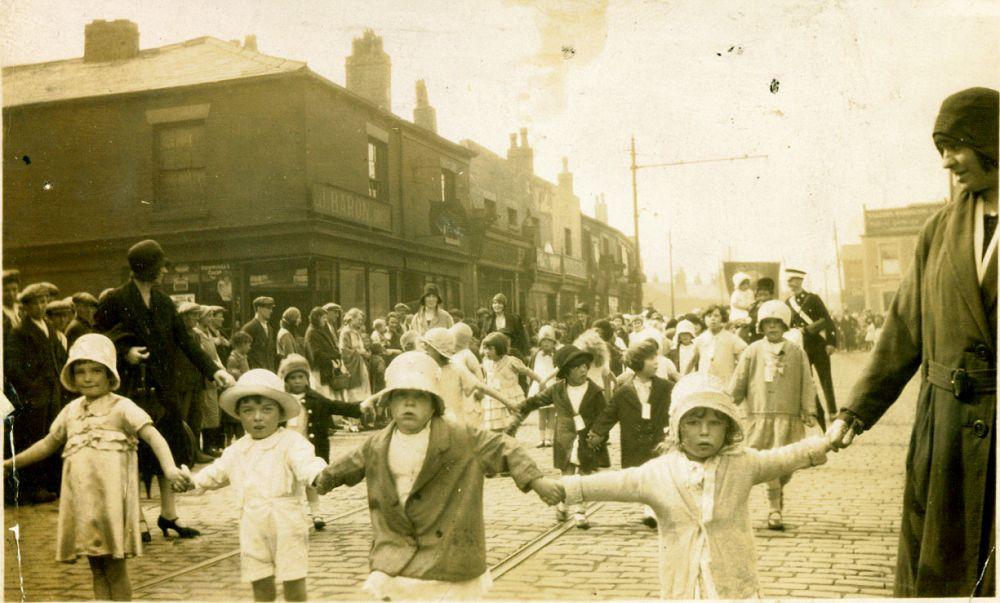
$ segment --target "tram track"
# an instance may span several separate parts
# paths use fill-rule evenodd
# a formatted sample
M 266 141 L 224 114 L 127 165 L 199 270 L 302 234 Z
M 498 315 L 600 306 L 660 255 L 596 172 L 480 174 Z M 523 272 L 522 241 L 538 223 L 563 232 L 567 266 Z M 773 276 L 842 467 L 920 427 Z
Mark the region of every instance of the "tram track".
M 575 528 L 575 523 L 570 520 L 555 525 L 545 530 L 490 567 L 493 580 L 498 581 L 506 574 L 512 571 L 566 533 Z M 239 549 L 237 548 L 146 581 L 133 587 L 133 592 L 137 593 L 222 562 L 239 555 Z M 368 506 L 361 506 L 328 518 L 328 524 L 368 510 Z M 589 519 L 603 508 L 604 503 L 597 503 L 589 506 L 585 514 Z

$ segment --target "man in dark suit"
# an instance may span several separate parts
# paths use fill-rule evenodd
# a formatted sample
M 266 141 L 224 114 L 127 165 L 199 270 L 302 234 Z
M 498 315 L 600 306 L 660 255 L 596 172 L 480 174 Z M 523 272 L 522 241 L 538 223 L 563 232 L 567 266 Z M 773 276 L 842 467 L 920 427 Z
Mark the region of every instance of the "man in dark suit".
M 261 296 L 253 300 L 255 316 L 240 329 L 252 336 L 253 342 L 247 357 L 250 368 L 262 368 L 273 372 L 277 371 L 276 331 L 268 322 L 272 314 L 275 304 L 273 298 Z
M 5 368 L 15 395 L 12 401 L 17 408 L 12 427 L 15 452 L 23 451 L 46 435 L 51 424 L 61 410 L 64 392 L 60 382 L 60 372 L 67 359 L 66 350 L 58 338 L 56 329 L 45 321 L 45 308 L 49 301 L 47 288 L 40 284 L 32 284 L 25 288 L 17 297 L 25 312 L 24 319 L 11 332 L 5 356 Z M 61 462 L 55 455 L 31 467 L 19 471 L 21 497 L 28 502 L 40 503 L 53 501 L 59 488 Z
M 792 321 L 791 328 L 802 330 L 803 346 L 812 367 L 816 370 L 823 392 L 828 414 L 832 419 L 837 413 L 837 409 L 831 372 L 830 355 L 836 350 L 837 340 L 835 325 L 822 299 L 816 294 L 804 290 L 803 283 L 806 274 L 802 269 L 786 269 L 786 280 L 792 294 L 786 301 L 792 312 Z M 825 431 L 824 408 L 819 404 L 817 417 L 820 425 Z
M 167 442 L 177 464 L 193 464 L 194 447 L 182 418 L 176 391 L 176 355 L 178 350 L 185 355 L 206 378 L 214 379 L 217 385 L 224 388 L 236 383 L 225 369 L 217 366 L 190 335 L 176 310 L 174 302 L 155 286 L 162 278 L 167 264 L 164 252 L 157 242 L 146 239 L 128 250 L 128 262 L 132 272 L 131 280 L 102 297 L 94 317 L 96 331 L 105 334 L 115 342 L 118 355 L 118 367 L 122 377 L 122 393 L 133 400 L 151 415 L 158 430 Z M 178 525 L 174 494 L 169 481 L 163 478 L 158 462 L 149 447 L 140 441 L 139 456 L 140 472 L 145 476 L 158 476 L 161 501 L 161 515 L 157 524 L 163 529 L 173 529 L 182 537 L 198 536 L 197 530 Z

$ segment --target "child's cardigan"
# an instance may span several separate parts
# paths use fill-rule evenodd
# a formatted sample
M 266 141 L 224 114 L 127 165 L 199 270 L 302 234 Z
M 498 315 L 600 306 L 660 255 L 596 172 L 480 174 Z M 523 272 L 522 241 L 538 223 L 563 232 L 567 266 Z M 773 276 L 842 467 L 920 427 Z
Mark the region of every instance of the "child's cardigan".
M 688 487 L 688 462 L 683 452 L 675 449 L 638 467 L 586 476 L 563 477 L 567 504 L 604 500 L 645 503 L 654 509 L 658 520 L 661 597 L 669 599 L 687 599 L 695 597 L 701 550 L 707 543 L 710 555 L 711 581 L 720 599 L 758 597 L 756 558 L 748 508 L 748 499 L 752 487 L 798 469 L 825 463 L 829 443 L 824 437 L 813 437 L 785 447 L 762 451 L 743 448 L 720 454 L 713 485 L 706 479 L 705 487 L 713 493 L 711 520 L 702 522 L 702 501 L 695 499 Z

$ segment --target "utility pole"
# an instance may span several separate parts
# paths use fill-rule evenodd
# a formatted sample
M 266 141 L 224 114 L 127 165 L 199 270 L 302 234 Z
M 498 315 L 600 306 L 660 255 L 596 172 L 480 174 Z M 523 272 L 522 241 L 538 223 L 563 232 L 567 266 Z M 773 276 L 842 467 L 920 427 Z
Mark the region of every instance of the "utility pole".
M 669 167 L 704 163 L 723 162 L 756 159 L 766 159 L 768 155 L 746 155 L 720 158 L 680 161 L 640 165 L 636 161 L 636 154 L 635 135 L 631 136 L 630 152 L 632 179 L 633 207 L 634 228 L 637 254 L 641 258 L 639 253 L 638 210 L 637 177 L 637 171 L 641 169 Z M 674 314 L 674 277 L 672 265 L 672 243 L 670 249 L 670 279 L 671 301 L 671 313 Z M 640 260 L 639 265 L 643 265 Z
M 670 274 L 670 294 L 671 314 L 671 318 L 676 317 L 675 306 L 674 277 L 672 237 L 672 229 L 668 229 L 668 248 L 669 254 L 668 267 Z

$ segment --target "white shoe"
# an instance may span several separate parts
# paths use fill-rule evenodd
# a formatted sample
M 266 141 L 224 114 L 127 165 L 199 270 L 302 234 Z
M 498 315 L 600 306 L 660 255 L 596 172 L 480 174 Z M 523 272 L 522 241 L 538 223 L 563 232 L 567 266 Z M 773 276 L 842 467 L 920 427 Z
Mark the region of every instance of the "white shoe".
M 578 529 L 585 530 L 589 529 L 591 526 L 586 516 L 582 513 L 574 513 L 574 519 L 575 525 Z

